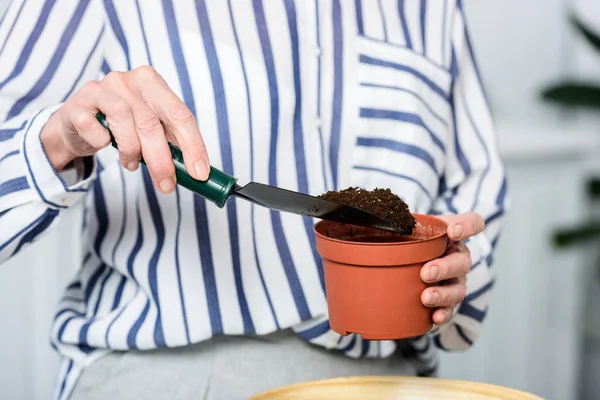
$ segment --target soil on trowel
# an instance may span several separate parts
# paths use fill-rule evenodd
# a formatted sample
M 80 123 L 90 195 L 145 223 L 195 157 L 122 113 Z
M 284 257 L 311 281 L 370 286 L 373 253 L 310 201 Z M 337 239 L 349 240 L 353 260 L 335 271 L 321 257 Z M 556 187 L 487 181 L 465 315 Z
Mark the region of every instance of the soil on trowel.
M 411 232 L 417 222 L 410 212 L 408 205 L 398 196 L 389 189 L 383 189 L 377 188 L 371 191 L 359 188 L 352 187 L 339 191 L 330 191 L 320 196 L 319 197 L 358 208 L 376 215 L 383 219 L 387 220 L 401 230 Z

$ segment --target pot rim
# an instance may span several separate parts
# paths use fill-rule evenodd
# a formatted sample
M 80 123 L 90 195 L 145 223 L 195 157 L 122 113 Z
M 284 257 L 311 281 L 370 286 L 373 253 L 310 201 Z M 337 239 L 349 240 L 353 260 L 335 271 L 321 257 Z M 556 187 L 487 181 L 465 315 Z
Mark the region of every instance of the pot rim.
M 391 246 L 412 245 L 432 241 L 438 239 L 447 235 L 447 230 L 440 234 L 423 239 L 419 239 L 397 242 L 361 242 L 337 239 L 326 236 L 317 231 L 317 227 L 319 224 L 328 222 L 331 223 L 331 221 L 322 220 L 313 225 L 313 231 L 315 235 L 324 240 L 337 243 L 364 246 L 382 247 L 383 246 L 387 247 Z M 411 213 L 414 217 L 421 216 L 436 219 L 441 222 L 447 227 L 449 226 L 446 222 L 437 216 L 433 215 L 418 213 Z

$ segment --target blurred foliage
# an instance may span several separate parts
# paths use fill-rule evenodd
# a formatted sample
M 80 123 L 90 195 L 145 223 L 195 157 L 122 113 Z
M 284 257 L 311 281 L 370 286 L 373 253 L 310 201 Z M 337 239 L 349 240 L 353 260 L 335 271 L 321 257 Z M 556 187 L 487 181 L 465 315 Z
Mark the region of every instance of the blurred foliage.
M 594 200 L 600 200 L 600 178 L 594 178 L 596 179 L 591 179 L 588 183 L 587 192 L 589 197 Z
M 600 238 L 600 223 L 592 222 L 588 224 L 569 229 L 563 229 L 555 232 L 554 237 L 554 242 L 557 247 L 567 247 L 574 244 L 578 244 L 592 241 Z
M 566 80 L 555 84 L 542 91 L 542 100 L 556 104 L 573 108 L 596 109 L 600 110 L 600 84 L 592 82 L 584 82 L 572 80 Z M 562 248 L 578 244 L 588 243 L 597 240 L 600 244 L 600 221 L 591 221 L 581 225 L 571 228 L 560 230 L 554 233 L 553 241 L 556 246 Z M 600 56 L 600 34 L 594 31 L 580 20 L 578 17 L 573 14 L 570 17 L 570 23 L 575 29 Z M 590 200 L 600 200 L 600 177 L 596 177 L 589 180 L 587 187 L 587 193 Z
M 563 82 L 547 89 L 543 92 L 543 96 L 544 100 L 553 102 L 572 107 L 578 107 L 595 108 L 600 109 L 600 87 L 589 84 L 574 82 Z
M 552 102 L 561 105 L 572 107 L 600 108 L 600 84 L 589 82 L 581 82 L 568 80 L 553 85 L 542 91 L 542 98 L 546 101 Z M 596 52 L 600 55 L 600 34 L 593 31 L 574 15 L 571 15 L 570 22 L 577 32 L 582 35 Z

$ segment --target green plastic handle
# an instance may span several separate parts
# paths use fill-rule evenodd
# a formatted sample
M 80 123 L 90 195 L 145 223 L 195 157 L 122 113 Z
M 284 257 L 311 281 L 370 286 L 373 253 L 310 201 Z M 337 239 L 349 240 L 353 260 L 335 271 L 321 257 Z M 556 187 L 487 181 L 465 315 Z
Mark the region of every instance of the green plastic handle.
M 198 194 L 221 208 L 223 207 L 238 179 L 231 176 L 222 171 L 211 166 L 208 181 L 200 181 L 193 178 L 186 172 L 183 156 L 181 150 L 176 146 L 169 142 L 169 146 L 176 171 L 177 183 L 186 188 Z M 101 113 L 97 113 L 96 118 L 110 134 L 112 146 L 118 149 L 116 141 L 106 121 L 105 115 Z M 145 163 L 143 157 L 139 162 Z

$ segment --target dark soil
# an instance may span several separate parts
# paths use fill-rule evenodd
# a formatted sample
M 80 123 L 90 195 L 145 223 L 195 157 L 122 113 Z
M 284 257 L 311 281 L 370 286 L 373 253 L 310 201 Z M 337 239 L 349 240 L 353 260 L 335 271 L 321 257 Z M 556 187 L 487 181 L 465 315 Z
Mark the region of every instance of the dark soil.
M 409 236 L 405 236 L 397 234 L 385 235 L 379 234 L 381 235 L 367 235 L 349 236 L 338 238 L 337 239 L 348 241 L 356 242 L 369 243 L 395 243 L 407 241 L 411 241 L 412 240 Z
M 399 197 L 389 189 L 381 189 L 377 188 L 371 191 L 358 188 L 351 187 L 340 191 L 330 191 L 320 196 L 319 197 L 358 208 L 376 215 L 388 221 L 403 231 L 412 231 L 417 222 L 410 212 L 408 205 Z

